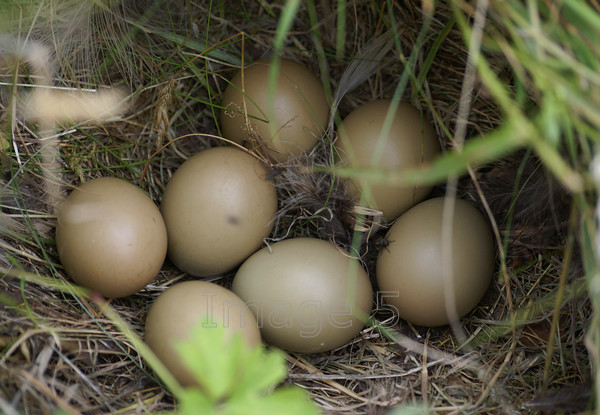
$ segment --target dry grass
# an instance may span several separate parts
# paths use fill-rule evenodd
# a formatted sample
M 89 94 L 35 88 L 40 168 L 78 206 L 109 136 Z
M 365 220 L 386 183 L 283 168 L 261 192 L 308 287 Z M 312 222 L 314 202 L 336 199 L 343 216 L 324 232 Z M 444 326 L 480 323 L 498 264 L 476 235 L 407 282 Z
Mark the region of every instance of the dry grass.
M 390 327 L 393 317 L 381 303 L 373 316 L 375 326 L 366 328 L 352 343 L 330 353 L 288 356 L 290 382 L 305 388 L 326 414 L 378 414 L 397 404 L 423 402 L 439 413 L 509 413 L 585 409 L 591 388 L 590 359 L 583 340 L 592 314 L 577 248 L 570 263 L 564 261 L 564 249 L 569 232 L 569 205 L 558 185 L 550 180 L 534 159 L 524 167 L 521 184 L 527 182 L 513 214 L 509 215 L 517 175 L 526 152 L 498 160 L 459 182 L 459 194 L 483 207 L 482 198 L 489 203 L 507 253 L 505 265 L 508 287 L 500 270 L 480 306 L 461 322 L 467 341 L 459 345 L 449 327 L 428 329 L 401 322 Z M 173 410 L 176 404 L 129 341 L 91 298 L 35 283 L 35 275 L 68 281 L 59 263 L 53 239 L 55 217 L 47 205 L 40 155 L 41 140 L 35 125 L 5 116 L 3 132 L 13 132 L 15 147 L 7 145 L 0 157 L 3 172 L 0 226 L 4 226 L 0 246 L 0 412 L 38 414 L 62 410 L 66 413 L 137 413 Z M 218 134 L 219 97 L 236 68 L 222 57 L 203 57 L 192 46 L 180 47 L 158 32 L 165 30 L 195 39 L 208 39 L 209 46 L 242 31 L 229 45 L 215 49 L 229 56 L 257 58 L 269 51 L 276 29 L 279 6 L 261 6 L 258 2 L 230 3 L 240 13 L 224 13 L 229 9 L 182 1 L 179 9 L 155 10 L 144 31 L 124 20 L 98 38 L 89 40 L 101 58 L 79 60 L 55 73 L 55 84 L 80 87 L 94 81 L 126 85 L 134 92 L 131 109 L 117 120 L 57 128 L 70 132 L 59 138 L 60 170 L 53 178 L 64 191 L 94 177 L 116 175 L 139 185 L 158 203 L 169 177 L 187 157 L 221 142 L 201 134 Z M 338 112 L 342 117 L 361 103 L 393 94 L 405 61 L 415 44 L 423 19 L 419 1 L 392 2 L 393 11 L 378 2 L 348 2 L 344 59 L 335 59 L 336 15 L 331 2 L 322 1 L 316 5 L 332 90 L 336 90 L 349 59 L 386 30 L 385 19 L 394 14 L 399 26 L 393 50 L 384 57 L 374 73 L 341 101 Z M 332 176 L 307 174 L 306 166 L 328 163 L 326 143 L 307 156 L 281 166 L 278 188 L 281 203 L 274 239 L 300 234 L 334 240 L 344 246 L 350 246 L 354 207 L 341 186 L 335 186 L 333 202 L 323 211 Z M 402 98 L 422 108 L 435 125 L 444 148 L 452 148 L 451 136 L 456 127 L 467 54 L 461 33 L 456 26 L 444 34 L 453 11 L 439 4 L 414 70 L 416 79 L 425 68 L 421 93 L 411 81 Z M 132 296 L 111 301 L 110 306 L 142 337 L 144 319 L 152 302 L 165 288 L 188 277 L 166 262 L 154 284 Z M 320 72 L 308 12 L 302 5 L 282 54 Z M 467 138 L 490 131 L 502 123 L 499 111 L 486 89 L 476 79 L 466 131 Z M 548 351 L 555 296 L 564 268 L 568 275 L 554 346 Z M 364 262 L 373 276 L 373 263 L 381 234 L 371 237 Z M 495 71 L 510 85 L 508 64 L 496 55 L 488 57 Z M 91 74 L 111 51 L 123 57 L 95 78 Z M 424 66 L 427 55 L 443 33 L 444 37 L 429 68 Z M 142 5 L 124 12 L 119 4 L 115 13 L 138 19 Z M 2 112 L 9 114 L 10 92 L 3 91 Z M 227 286 L 231 274 L 214 279 Z M 115 38 L 131 37 L 116 49 Z M 544 369 L 548 352 L 551 366 Z M 443 184 L 433 194 L 444 193 Z

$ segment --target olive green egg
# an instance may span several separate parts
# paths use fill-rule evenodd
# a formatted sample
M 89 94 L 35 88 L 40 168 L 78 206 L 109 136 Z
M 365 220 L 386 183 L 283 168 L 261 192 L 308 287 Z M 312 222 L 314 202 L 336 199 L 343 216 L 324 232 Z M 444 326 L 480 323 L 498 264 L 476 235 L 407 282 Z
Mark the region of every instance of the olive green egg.
M 183 362 L 174 345 L 190 339 L 192 331 L 198 329 L 207 331 L 216 326 L 226 328 L 226 336 L 230 337 L 239 332 L 248 346 L 253 347 L 261 344 L 261 338 L 255 317 L 241 299 L 232 292 L 221 286 L 207 281 L 185 281 L 174 285 L 166 290 L 154 301 L 146 318 L 145 329 L 145 341 L 152 350 L 178 381 L 184 386 L 198 385 L 193 375 Z
M 136 186 L 121 179 L 110 177 L 89 180 L 73 190 L 62 205 L 57 218 L 56 239 L 58 254 L 67 274 L 78 284 L 110 298 L 127 296 L 135 293 L 153 281 L 164 263 L 167 247 L 167 234 L 165 225 L 159 210 L 151 198 Z
M 362 329 L 371 310 L 373 301 L 370 281 L 365 271 L 355 259 L 332 243 L 314 238 L 294 238 L 275 243 L 255 253 L 242 264 L 233 279 L 232 290 L 239 295 L 254 313 L 261 328 L 261 335 L 265 341 L 275 346 L 289 351 L 307 353 L 325 352 L 342 346 L 353 339 Z
M 424 114 L 408 103 L 400 103 L 398 107 L 391 115 L 389 129 L 384 131 L 384 126 L 392 100 L 380 99 L 365 104 L 357 108 L 344 118 L 339 127 L 339 136 L 336 145 L 342 161 L 347 167 L 386 169 L 398 171 L 419 168 L 431 162 L 440 152 L 440 147 L 434 130 Z M 395 184 L 381 184 L 365 178 L 354 177 L 347 181 L 349 191 L 359 203 L 380 211 L 388 222 L 394 219 L 414 205 L 426 198 L 431 190 L 431 186 L 407 186 Z
M 322 83 L 316 75 L 304 66 L 292 60 L 281 58 L 279 64 L 273 101 L 269 93 L 269 75 L 272 65 L 271 61 L 259 60 L 254 62 L 242 69 L 232 78 L 223 95 L 222 103 L 221 122 L 222 132 L 225 137 L 267 156 L 278 162 L 285 162 L 291 154 L 298 155 L 312 148 L 322 136 L 328 121 L 329 106 Z
M 386 234 L 387 246 L 381 249 L 376 264 L 376 274 L 379 290 L 386 295 L 384 300 L 402 319 L 421 326 L 439 326 L 448 324 L 451 316 L 462 317 L 471 311 L 480 301 L 488 288 L 495 269 L 495 249 L 491 229 L 486 217 L 468 202 L 456 198 L 452 216 L 445 219 L 444 214 L 444 198 L 434 198 L 418 204 L 399 217 Z
M 234 147 L 215 147 L 203 151 L 186 160 L 175 172 L 166 185 L 161 204 L 161 208 L 168 234 L 168 258 L 180 269 L 194 276 L 203 277 L 216 275 L 232 270 L 259 248 L 272 229 L 277 206 L 277 196 L 273 181 L 267 178 L 268 170 L 264 164 L 249 154 Z

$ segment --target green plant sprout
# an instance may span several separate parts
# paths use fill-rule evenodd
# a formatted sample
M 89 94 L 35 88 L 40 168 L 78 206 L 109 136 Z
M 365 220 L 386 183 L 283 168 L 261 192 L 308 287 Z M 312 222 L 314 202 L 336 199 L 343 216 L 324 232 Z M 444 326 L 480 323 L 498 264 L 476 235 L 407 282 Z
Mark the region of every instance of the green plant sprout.
M 178 413 L 185 415 L 199 414 L 212 415 L 308 415 L 319 414 L 317 407 L 312 403 L 304 390 L 296 386 L 277 386 L 285 380 L 287 373 L 284 353 L 277 349 L 268 349 L 263 346 L 249 347 L 240 333 L 231 334 L 221 325 L 208 329 L 199 325 L 192 333 L 189 341 L 177 344 L 176 348 L 186 365 L 193 374 L 200 386 L 185 388 L 178 397 L 180 407 Z

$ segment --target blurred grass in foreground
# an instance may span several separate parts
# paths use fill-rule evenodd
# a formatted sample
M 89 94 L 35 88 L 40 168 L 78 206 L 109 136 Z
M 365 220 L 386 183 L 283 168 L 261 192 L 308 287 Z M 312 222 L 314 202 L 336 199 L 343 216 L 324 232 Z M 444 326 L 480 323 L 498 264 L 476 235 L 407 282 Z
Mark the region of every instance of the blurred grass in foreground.
M 470 62 L 476 70 L 475 79 L 464 79 L 475 87 L 467 95 L 483 91 L 494 98 L 502 111 L 503 125 L 494 131 L 467 141 L 464 147 L 456 145 L 442 157 L 426 168 L 409 171 L 387 171 L 375 169 L 334 168 L 335 173 L 342 177 L 358 176 L 369 178 L 374 183 L 437 184 L 523 148 L 532 149 L 547 168 L 572 196 L 579 222 L 574 235 L 580 246 L 590 297 L 595 311 L 600 310 L 600 239 L 598 232 L 600 209 L 597 197 L 600 186 L 600 156 L 597 156 L 600 131 L 600 12 L 598 3 L 579 0 L 552 2 L 537 0 L 478 1 L 474 2 L 454 0 L 452 4 L 455 19 L 463 34 L 468 48 L 477 38 L 475 22 L 484 17 L 480 48 L 471 51 Z M 600 379 L 600 320 L 596 312 L 587 334 L 586 345 L 594 363 L 593 374 L 595 379 Z M 565 287 L 562 280 L 559 292 L 549 294 L 547 307 L 554 308 L 554 317 L 560 313 L 562 291 L 569 293 L 580 291 L 577 287 Z M 508 81 L 495 73 L 490 63 L 494 60 L 505 60 L 511 75 Z M 519 325 L 517 309 L 506 326 Z M 596 396 L 600 398 L 600 388 L 596 383 Z M 566 258 L 563 267 L 569 267 Z
M 505 129 L 500 136 L 505 142 L 515 142 L 514 137 L 522 136 L 522 141 L 514 144 L 533 148 L 549 171 L 571 192 L 580 223 L 579 234 L 575 236 L 579 241 L 588 283 L 588 292 L 595 310 L 600 308 L 600 292 L 596 288 L 600 282 L 598 252 L 596 207 L 599 184 L 590 174 L 590 168 L 596 154 L 600 129 L 600 77 L 598 71 L 600 56 L 600 17 L 597 3 L 594 9 L 588 1 L 572 0 L 563 2 L 525 1 L 491 2 L 487 11 L 488 19 L 482 46 L 482 54 L 490 56 L 501 54 L 509 64 L 514 80 L 514 85 L 503 85 L 484 60 L 475 62 L 483 83 L 502 107 L 506 118 Z M 588 332 L 586 345 L 594 363 L 594 378 L 599 379 L 598 365 L 600 361 L 600 327 L 597 313 L 592 319 Z M 457 19 L 468 40 L 471 34 L 466 17 L 474 12 L 466 2 L 454 2 Z M 560 299 L 562 291 L 560 287 L 555 303 L 553 327 L 555 331 L 561 304 Z M 568 269 L 570 252 L 567 245 L 563 267 Z M 477 6 L 488 2 L 480 1 Z M 563 271 L 562 280 L 567 276 Z M 559 287 L 566 285 L 564 280 Z

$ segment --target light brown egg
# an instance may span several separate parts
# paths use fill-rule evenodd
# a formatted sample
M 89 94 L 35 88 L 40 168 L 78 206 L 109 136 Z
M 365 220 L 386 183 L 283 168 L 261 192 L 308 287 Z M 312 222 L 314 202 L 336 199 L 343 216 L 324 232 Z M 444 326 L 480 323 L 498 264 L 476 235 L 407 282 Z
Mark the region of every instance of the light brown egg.
M 448 225 L 452 233 L 451 246 L 442 246 L 443 206 L 444 198 L 434 198 L 418 204 L 398 218 L 386 235 L 388 245 L 380 251 L 376 266 L 377 281 L 381 292 L 386 294 L 384 300 L 393 308 L 400 317 L 414 324 L 433 327 L 448 324 L 449 318 L 446 310 L 445 291 L 450 286 L 454 294 L 456 315 L 461 318 L 468 313 L 479 303 L 488 287 L 494 271 L 495 261 L 495 250 L 491 231 L 488 221 L 475 207 L 465 201 L 457 199 L 453 219 Z M 442 257 L 444 249 L 451 249 L 449 267 L 446 269 Z M 443 277 L 448 274 L 452 279 L 446 285 Z
M 232 292 L 216 284 L 204 281 L 186 281 L 172 286 L 160 295 L 152 305 L 146 319 L 145 330 L 145 341 L 157 356 L 183 386 L 193 386 L 197 384 L 191 372 L 187 369 L 174 345 L 190 339 L 191 332 L 201 324 L 203 330 L 209 330 L 216 325 L 226 328 L 228 333 L 232 335 L 237 332 L 241 333 L 249 347 L 261 344 L 260 332 L 255 317 L 242 300 Z
M 274 183 L 266 179 L 267 169 L 259 160 L 240 150 L 232 147 L 216 147 L 204 151 L 190 158 L 179 167 L 166 185 L 161 207 L 168 234 L 168 258 L 180 269 L 192 275 L 202 277 L 216 275 L 233 269 L 260 247 L 264 239 L 270 233 L 277 208 L 277 198 Z
M 370 102 L 357 108 L 344 119 L 339 127 L 339 138 L 336 144 L 342 160 L 348 167 L 371 167 L 396 170 L 419 167 L 432 161 L 441 150 L 433 128 L 425 116 L 410 104 L 400 103 L 387 134 L 380 136 L 391 101 L 382 99 Z M 357 178 L 349 181 L 349 189 L 358 202 L 362 194 L 364 205 L 382 211 L 384 218 L 391 221 L 417 203 L 425 199 L 431 190 L 431 186 L 408 186 L 377 184 L 365 179 Z M 378 160 L 372 166 L 373 158 L 378 153 Z
M 224 137 L 268 155 L 275 161 L 283 162 L 292 154 L 297 155 L 312 148 L 323 133 L 328 120 L 329 107 L 322 83 L 315 74 L 302 65 L 289 59 L 281 59 L 271 114 L 269 103 L 268 83 L 271 61 L 259 60 L 249 65 L 235 75 L 226 89 L 222 99 L 221 126 Z
M 57 219 L 56 238 L 58 253 L 67 274 L 79 285 L 94 290 L 107 297 L 121 297 L 135 293 L 151 282 L 160 270 L 165 258 L 167 246 L 167 238 L 166 229 L 159 210 L 150 198 L 139 188 L 121 179 L 105 177 L 91 180 L 74 189 L 62 205 Z
M 296 238 L 278 242 L 255 253 L 242 264 L 233 281 L 232 290 L 241 297 L 257 317 L 263 339 L 275 346 L 294 352 L 311 353 L 328 351 L 344 345 L 360 332 L 372 308 L 372 289 L 366 273 L 358 262 L 329 242 L 310 238 Z

